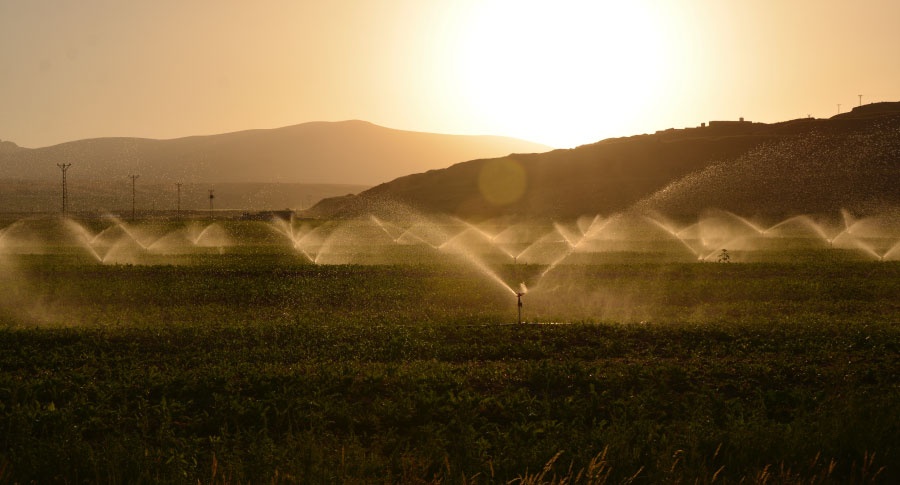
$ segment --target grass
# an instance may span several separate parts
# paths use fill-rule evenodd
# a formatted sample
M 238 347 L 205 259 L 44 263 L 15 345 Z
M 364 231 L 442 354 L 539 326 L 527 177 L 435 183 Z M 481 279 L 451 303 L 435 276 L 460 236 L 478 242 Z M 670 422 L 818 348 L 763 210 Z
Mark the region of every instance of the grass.
M 508 483 L 688 483 L 855 483 L 900 481 L 900 301 L 900 265 L 810 259 L 805 263 L 701 264 L 605 264 L 561 268 L 525 298 L 529 321 L 567 321 L 570 325 L 504 325 L 515 319 L 515 301 L 504 289 L 463 268 L 445 265 L 313 266 L 272 254 L 221 255 L 178 266 L 101 266 L 62 255 L 21 256 L 0 285 L 0 482 L 254 483 L 268 481 L 287 483 Z M 529 281 L 541 269 L 520 265 L 500 268 L 504 279 Z

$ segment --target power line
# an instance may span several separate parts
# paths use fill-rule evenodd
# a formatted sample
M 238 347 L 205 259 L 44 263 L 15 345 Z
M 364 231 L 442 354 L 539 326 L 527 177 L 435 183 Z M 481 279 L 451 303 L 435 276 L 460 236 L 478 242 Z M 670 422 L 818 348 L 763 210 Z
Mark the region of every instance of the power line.
M 67 213 L 68 207 L 67 184 L 67 171 L 71 165 L 71 163 L 56 164 L 61 169 L 62 175 L 62 214 L 64 218 Z

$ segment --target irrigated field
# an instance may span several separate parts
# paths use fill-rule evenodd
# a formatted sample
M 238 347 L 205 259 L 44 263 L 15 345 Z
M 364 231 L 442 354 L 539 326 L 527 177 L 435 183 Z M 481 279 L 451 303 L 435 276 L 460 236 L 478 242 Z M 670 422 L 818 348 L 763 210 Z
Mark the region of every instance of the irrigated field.
M 0 483 L 36 481 L 151 483 L 224 482 L 372 483 L 389 482 L 501 483 L 538 474 L 559 453 L 543 480 L 583 472 L 610 483 L 722 482 L 898 482 L 900 474 L 900 263 L 853 261 L 836 250 L 797 250 L 794 262 L 741 264 L 641 262 L 642 254 L 630 254 L 625 262 L 559 265 L 523 297 L 526 325 L 516 325 L 516 297 L 475 264 L 313 265 L 302 254 L 233 248 L 181 257 L 178 265 L 102 265 L 84 253 L 56 249 L 5 257 L 0 286 Z M 548 266 L 492 263 L 489 269 L 503 281 L 532 283 Z

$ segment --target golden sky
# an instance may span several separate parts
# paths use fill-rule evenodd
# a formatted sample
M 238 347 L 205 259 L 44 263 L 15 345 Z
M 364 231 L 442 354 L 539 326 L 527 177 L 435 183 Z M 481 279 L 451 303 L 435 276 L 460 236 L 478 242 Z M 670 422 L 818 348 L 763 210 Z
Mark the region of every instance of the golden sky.
M 765 0 L 733 1 L 671 1 L 381 0 L 274 1 L 216 0 L 58 0 L 0 0 L 0 137 L 32 148 L 87 137 L 132 136 L 163 138 L 282 126 L 316 120 L 362 119 L 393 128 L 448 133 L 506 135 L 563 147 L 672 127 L 692 126 L 711 119 L 746 119 L 771 122 L 807 116 L 827 117 L 856 105 L 860 93 L 864 102 L 900 99 L 900 1 Z

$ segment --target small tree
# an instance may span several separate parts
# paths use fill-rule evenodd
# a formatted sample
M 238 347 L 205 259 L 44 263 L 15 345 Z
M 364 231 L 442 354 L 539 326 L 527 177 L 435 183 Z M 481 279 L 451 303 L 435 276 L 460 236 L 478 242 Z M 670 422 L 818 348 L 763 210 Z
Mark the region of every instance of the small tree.
M 730 263 L 730 255 L 727 250 L 728 249 L 722 249 L 721 253 L 718 256 L 717 262 L 722 263 Z

